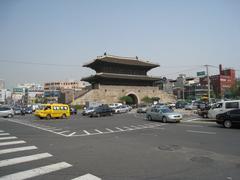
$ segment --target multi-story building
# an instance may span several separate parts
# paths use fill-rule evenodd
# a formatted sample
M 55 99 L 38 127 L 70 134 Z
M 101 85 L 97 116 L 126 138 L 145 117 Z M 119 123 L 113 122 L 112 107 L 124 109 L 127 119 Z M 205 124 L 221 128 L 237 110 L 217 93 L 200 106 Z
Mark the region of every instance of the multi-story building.
M 23 87 L 15 87 L 17 88 L 13 88 L 12 97 L 12 101 L 13 99 L 14 104 L 21 105 L 27 105 L 28 103 L 28 89 Z
M 219 74 L 217 75 L 210 76 L 210 84 L 213 89 L 214 94 L 219 97 L 223 97 L 224 95 L 227 91 L 228 90 L 235 85 L 236 81 L 235 70 L 230 68 L 226 69 L 223 70 L 221 63 L 219 66 Z M 207 79 L 208 78 L 204 77 L 200 79 L 200 84 L 203 85 L 207 85 Z
M 84 88 L 88 85 L 90 85 L 86 82 L 82 81 L 58 81 L 54 82 L 50 82 L 44 83 L 44 89 L 45 91 L 52 90 L 60 90 L 71 89 L 80 90 Z
M 16 102 L 25 105 L 30 104 L 34 104 L 37 98 L 42 97 L 44 92 L 43 87 L 41 84 L 35 83 L 20 83 L 22 84 L 18 84 L 16 88 L 13 88 L 13 92 L 12 97 L 15 103 Z
M 11 91 L 7 89 L 0 89 L 0 104 L 8 104 L 8 101 L 11 100 Z
M 5 89 L 5 81 L 2 79 L 0 79 L 0 89 Z
M 56 102 L 67 103 L 71 103 L 76 98 L 84 91 L 85 91 L 84 88 L 90 85 L 89 83 L 82 81 L 58 81 L 54 82 L 48 82 L 44 84 L 44 96 L 48 103 L 49 102 Z

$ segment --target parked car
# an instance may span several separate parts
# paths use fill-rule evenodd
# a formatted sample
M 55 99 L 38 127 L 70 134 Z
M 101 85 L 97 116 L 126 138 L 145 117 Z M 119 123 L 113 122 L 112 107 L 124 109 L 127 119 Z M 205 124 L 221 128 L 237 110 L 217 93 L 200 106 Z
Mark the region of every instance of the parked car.
M 9 117 L 10 118 L 14 116 L 14 112 L 12 108 L 5 106 L 0 106 L 0 117 Z
M 93 112 L 95 108 L 94 107 L 90 107 L 85 109 L 82 111 L 82 114 L 83 116 L 88 115 Z
M 115 108 L 116 108 L 123 105 L 122 103 L 111 103 L 113 104 L 109 104 L 109 107 L 114 109 Z
M 175 108 L 176 106 L 176 104 L 174 103 L 168 103 L 167 106 L 171 109 Z
M 197 112 L 198 115 L 204 118 L 208 118 L 208 112 L 210 108 L 210 105 L 206 103 L 203 103 L 199 104 L 198 108 L 199 108 Z
M 230 128 L 234 125 L 236 124 L 240 124 L 240 109 L 233 109 L 235 110 L 231 110 L 227 112 L 220 114 L 219 113 L 216 117 L 216 121 L 218 124 L 222 124 L 225 128 Z
M 28 114 L 32 114 L 33 112 L 32 108 L 31 107 L 27 107 L 25 110 L 25 113 Z
M 177 101 L 175 105 L 176 110 L 177 109 L 181 109 L 185 107 L 186 104 L 187 106 L 187 102 L 183 101 Z
M 168 122 L 180 122 L 180 121 L 182 118 L 182 114 L 175 112 L 171 109 L 169 108 L 156 108 L 152 107 L 154 108 L 149 109 L 146 114 L 146 118 L 151 121 L 152 120 L 159 120 L 165 123 Z
M 187 110 L 197 110 L 198 108 L 199 107 L 195 104 L 193 103 L 189 103 L 185 105 L 184 109 Z
M 137 113 L 146 113 L 148 108 L 150 107 L 146 105 L 140 105 L 137 109 Z
M 22 112 L 20 107 L 15 107 L 13 108 L 14 112 L 14 115 L 20 115 Z
M 94 111 L 90 113 L 89 114 L 90 117 L 94 117 L 107 116 L 111 116 L 113 113 L 114 112 L 112 108 L 107 107 L 109 106 L 102 105 L 104 106 L 100 106 L 94 109 Z
M 114 108 L 114 112 L 117 113 L 125 113 L 130 111 L 130 108 L 126 105 L 121 105 L 121 106 Z

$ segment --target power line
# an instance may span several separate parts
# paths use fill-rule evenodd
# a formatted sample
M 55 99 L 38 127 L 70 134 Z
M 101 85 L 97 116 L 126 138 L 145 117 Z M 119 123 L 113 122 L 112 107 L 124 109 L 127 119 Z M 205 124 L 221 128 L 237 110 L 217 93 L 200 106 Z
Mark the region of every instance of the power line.
M 167 74 L 165 74 L 165 76 L 179 74 L 180 73 L 187 72 L 199 69 L 199 68 L 200 67 L 196 68 L 187 69 L 173 73 Z

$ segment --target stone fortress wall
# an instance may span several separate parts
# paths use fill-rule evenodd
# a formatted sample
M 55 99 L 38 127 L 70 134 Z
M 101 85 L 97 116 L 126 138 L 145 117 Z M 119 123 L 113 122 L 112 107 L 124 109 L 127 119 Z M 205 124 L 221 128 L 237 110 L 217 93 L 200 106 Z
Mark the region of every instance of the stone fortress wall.
M 146 96 L 151 97 L 159 97 L 161 102 L 175 102 L 176 100 L 174 96 L 167 93 L 161 90 L 160 91 L 158 87 L 152 87 L 148 86 L 144 87 L 140 86 L 123 86 L 103 85 L 99 85 L 98 89 L 93 89 L 88 92 L 74 101 L 72 104 L 76 105 L 77 104 L 81 105 L 85 105 L 86 102 L 101 102 L 99 103 L 107 104 L 119 102 L 119 98 L 123 96 L 133 95 L 138 98 L 137 99 L 138 104 L 141 103 L 141 99 Z

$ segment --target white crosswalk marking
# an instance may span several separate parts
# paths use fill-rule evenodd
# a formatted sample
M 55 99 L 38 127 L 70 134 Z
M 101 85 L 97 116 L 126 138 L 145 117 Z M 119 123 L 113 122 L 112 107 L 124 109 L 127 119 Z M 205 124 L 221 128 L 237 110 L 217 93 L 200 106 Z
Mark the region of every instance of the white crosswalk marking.
M 71 167 L 72 165 L 65 162 L 58 162 L 60 163 L 51 164 L 44 166 L 36 168 L 23 171 L 17 172 L 17 167 L 15 173 L 6 175 L 1 177 L 0 176 L 0 180 L 22 180 L 31 178 L 43 175 L 60 170 Z M 38 153 L 40 154 L 35 154 L 26 156 L 16 157 L 9 159 L 0 160 L 0 168 L 9 166 L 13 165 L 17 165 L 23 163 L 30 162 L 38 160 L 47 158 L 52 157 L 52 155 L 48 153 Z M 10 148 L 0 149 L 0 155 L 5 154 L 17 152 L 33 150 L 38 149 L 36 146 L 24 146 L 20 147 L 16 147 Z M 3 132 L 4 131 L 0 132 L 0 140 L 4 140 L 17 139 L 17 137 L 13 136 L 8 136 L 11 134 L 7 133 L 3 133 Z M 4 146 L 20 144 L 27 143 L 24 141 L 18 140 L 20 141 L 14 141 L 2 142 L 1 141 L 0 146 Z
M 9 133 L 0 133 L 0 137 L 1 136 L 11 135 Z
M 13 136 L 9 136 L 11 137 L 0 137 L 0 140 L 4 140 L 17 139 L 17 137 Z
M 52 155 L 48 153 L 40 153 L 42 154 L 37 154 L 33 155 L 20 157 L 11 159 L 4 160 L 0 161 L 0 167 L 1 167 L 17 164 L 27 162 L 41 159 L 49 157 L 53 156 Z
M 8 175 L 1 177 L 0 176 L 0 180 L 22 180 L 35 177 L 41 175 L 47 174 L 52 172 L 67 168 L 72 166 L 72 165 L 65 162 L 61 162 L 59 163 L 53 164 L 33 169 L 20 172 Z
M 71 180 L 100 180 L 102 179 L 98 177 L 91 174 L 87 174 L 73 179 Z
M 9 153 L 22 151 L 31 150 L 37 149 L 37 147 L 35 146 L 26 146 L 24 147 L 14 148 L 4 149 L 0 150 L 0 156 L 1 154 L 5 154 Z
M 19 144 L 27 143 L 24 141 L 9 141 L 11 142 L 6 142 L 0 143 L 0 146 L 10 145 Z

